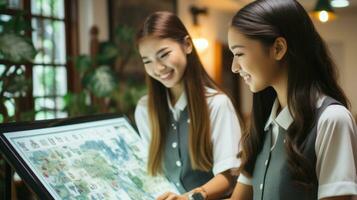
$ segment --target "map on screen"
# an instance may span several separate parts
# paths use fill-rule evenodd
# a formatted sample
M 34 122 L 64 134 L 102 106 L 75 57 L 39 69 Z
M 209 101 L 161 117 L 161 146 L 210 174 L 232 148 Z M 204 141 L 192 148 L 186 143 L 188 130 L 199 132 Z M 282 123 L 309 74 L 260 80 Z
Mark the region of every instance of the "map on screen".
M 139 136 L 125 118 L 110 119 L 56 127 L 14 132 L 4 133 L 5 137 L 54 199 L 86 199 L 90 200 L 115 199 L 151 200 L 164 192 L 169 191 L 177 193 L 176 187 L 163 177 L 153 177 L 148 175 L 146 170 L 147 148 L 143 146 Z

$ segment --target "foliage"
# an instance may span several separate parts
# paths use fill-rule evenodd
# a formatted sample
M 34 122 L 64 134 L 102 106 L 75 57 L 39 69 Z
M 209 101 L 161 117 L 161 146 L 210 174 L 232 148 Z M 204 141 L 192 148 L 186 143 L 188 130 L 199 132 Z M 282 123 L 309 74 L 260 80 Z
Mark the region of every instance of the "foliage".
M 91 56 L 87 55 L 80 55 L 74 58 L 73 59 L 78 73 L 81 79 L 82 91 L 78 93 L 70 93 L 66 95 L 65 100 L 66 105 L 65 110 L 72 116 L 84 115 L 102 112 L 117 112 L 129 115 L 129 119 L 133 114 L 134 109 L 139 97 L 140 98 L 146 90 L 146 88 L 142 80 L 140 81 L 134 80 L 136 77 L 128 77 L 124 75 L 126 67 L 131 58 L 137 54 L 134 45 L 134 30 L 126 26 L 120 26 L 116 28 L 113 40 L 105 41 L 100 43 L 97 53 Z
M 16 117 L 10 115 L 12 113 L 5 104 L 11 102 L 16 106 L 18 101 L 30 93 L 31 81 L 27 79 L 24 69 L 19 65 L 32 62 L 37 52 L 35 49 L 31 39 L 28 34 L 31 30 L 24 17 L 24 13 L 20 12 L 15 16 L 13 16 L 8 19 L 0 18 L 0 59 L 6 64 L 3 64 L 0 70 L 0 116 L 0 122 L 14 121 Z M 3 8 L 7 5 L 0 2 L 0 7 Z M 16 116 L 20 118 L 20 114 Z M 21 113 L 22 114 L 30 114 L 28 113 Z
M 26 78 L 24 71 L 19 65 L 22 64 L 32 62 L 36 54 L 36 51 L 30 37 L 26 35 L 31 30 L 28 26 L 24 18 L 24 13 L 19 13 L 19 14 L 7 20 L 0 18 L 0 60 L 4 62 L 0 70 L 0 123 L 18 120 L 13 114 L 11 110 L 8 110 L 7 103 L 13 103 L 16 109 L 16 105 L 20 105 L 22 101 L 27 94 L 31 85 L 31 81 Z M 2 195 L 4 191 L 4 168 L 5 162 L 0 154 L 0 194 Z M 18 118 L 25 119 L 33 118 L 33 110 L 24 112 L 19 112 Z M 0 0 L 0 9 L 3 9 L 7 7 L 6 1 Z

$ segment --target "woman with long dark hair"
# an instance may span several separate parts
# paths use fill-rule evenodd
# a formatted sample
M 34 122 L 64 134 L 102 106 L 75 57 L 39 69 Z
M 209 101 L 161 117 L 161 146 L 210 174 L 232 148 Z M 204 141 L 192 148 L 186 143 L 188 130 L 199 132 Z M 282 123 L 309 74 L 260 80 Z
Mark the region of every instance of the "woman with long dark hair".
M 182 195 L 166 192 L 157 199 L 175 199 L 179 200 L 196 199 L 216 199 L 221 198 L 229 192 L 233 183 L 229 170 L 239 167 L 239 161 L 236 155 L 239 149 L 234 140 L 240 140 L 240 126 L 236 111 L 230 99 L 212 80 L 203 68 L 188 32 L 177 16 L 168 12 L 156 12 L 149 16 L 145 21 L 142 28 L 138 33 L 137 38 L 138 48 L 144 64 L 148 88 L 148 95 L 143 97 L 138 103 L 135 113 L 135 120 L 142 138 L 149 150 L 148 161 L 148 171 L 151 175 L 164 174 L 178 189 Z
M 241 142 L 242 150 L 239 155 L 241 159 L 240 174 L 232 199 L 281 200 L 352 199 L 357 193 L 357 134 L 356 125 L 352 116 L 348 109 L 348 101 L 336 80 L 335 64 L 331 58 L 324 42 L 316 30 L 309 16 L 302 6 L 296 0 L 257 0 L 240 9 L 232 20 L 228 35 L 229 46 L 234 55 L 232 66 L 232 71 L 242 77 L 253 93 L 253 107 L 249 131 L 242 136 Z

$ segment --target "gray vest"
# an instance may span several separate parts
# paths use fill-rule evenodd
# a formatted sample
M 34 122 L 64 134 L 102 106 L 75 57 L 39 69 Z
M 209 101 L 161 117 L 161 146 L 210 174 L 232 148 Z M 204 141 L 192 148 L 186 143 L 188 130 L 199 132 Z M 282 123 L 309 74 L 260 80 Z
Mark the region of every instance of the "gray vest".
M 293 180 L 289 171 L 286 152 L 284 143 L 285 141 L 286 131 L 279 127 L 279 134 L 274 149 L 271 151 L 272 132 L 270 127 L 266 135 L 263 147 L 260 153 L 258 154 L 253 173 L 253 199 L 256 200 L 316 200 L 318 191 L 318 181 L 316 175 L 311 187 L 307 188 L 297 184 Z M 317 122 L 321 114 L 327 106 L 334 104 L 341 104 L 330 97 L 326 97 L 321 107 L 317 109 L 317 112 L 314 127 L 312 128 L 303 145 L 304 147 L 302 153 L 308 160 L 315 169 L 316 163 L 315 143 L 317 131 Z
M 180 193 L 185 193 L 191 190 L 204 184 L 214 177 L 212 172 L 206 172 L 192 169 L 189 154 L 188 144 L 189 136 L 189 121 L 187 107 L 182 112 L 178 121 L 175 121 L 171 112 L 170 113 L 170 122 L 167 133 L 166 137 L 164 159 L 163 161 L 164 165 L 164 172 L 166 176 L 171 182 L 175 184 Z

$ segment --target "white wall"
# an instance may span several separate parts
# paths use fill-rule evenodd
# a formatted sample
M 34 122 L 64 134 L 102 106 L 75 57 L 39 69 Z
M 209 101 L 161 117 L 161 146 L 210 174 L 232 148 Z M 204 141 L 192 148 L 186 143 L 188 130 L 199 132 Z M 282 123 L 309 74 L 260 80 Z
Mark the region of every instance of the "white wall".
M 109 37 L 109 33 L 107 1 L 105 0 L 79 0 L 79 42 L 80 54 L 89 54 L 90 32 L 90 28 L 94 25 L 99 28 L 99 35 L 98 37 L 100 41 L 107 40 Z
M 324 24 L 315 21 L 315 25 L 318 31 L 327 43 L 334 58 L 338 66 L 339 74 L 339 81 L 341 85 L 349 99 L 351 103 L 353 113 L 357 115 L 357 38 L 357 8 L 356 7 L 354 11 L 350 10 L 344 13 L 337 13 L 338 18 L 334 21 Z

